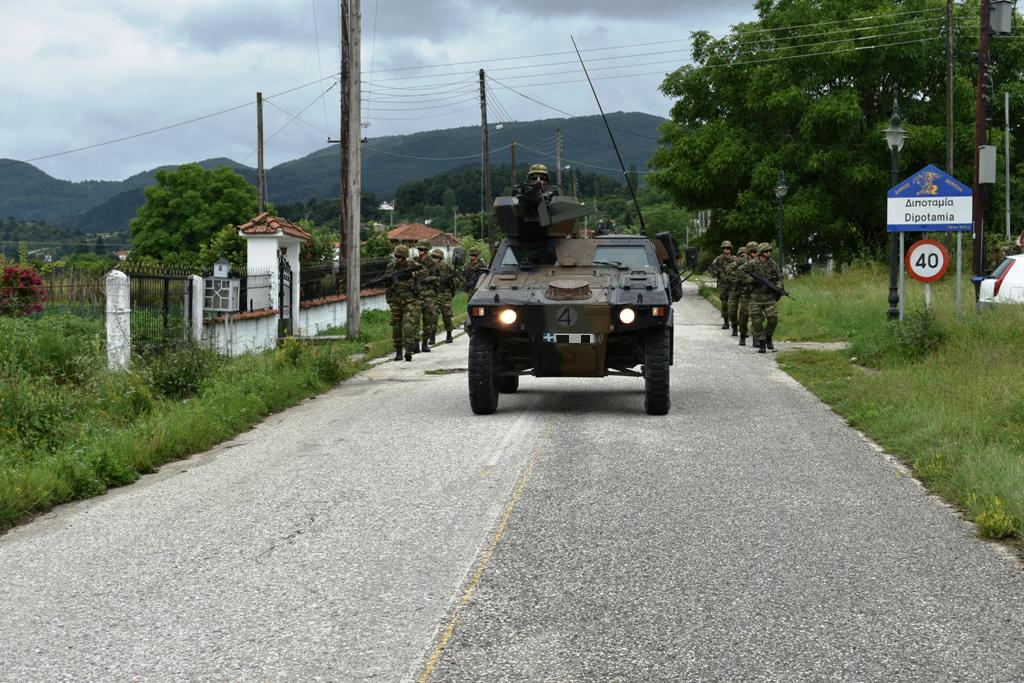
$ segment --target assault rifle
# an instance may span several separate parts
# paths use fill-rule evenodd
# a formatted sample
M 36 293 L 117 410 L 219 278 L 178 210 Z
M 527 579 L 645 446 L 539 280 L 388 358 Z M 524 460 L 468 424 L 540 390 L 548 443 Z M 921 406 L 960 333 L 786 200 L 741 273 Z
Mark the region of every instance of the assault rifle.
M 389 281 L 392 285 L 412 278 L 415 271 L 419 267 L 413 268 L 411 267 L 397 270 L 390 274 L 383 274 L 362 284 L 364 288 Z
M 754 273 L 749 273 L 750 277 L 757 283 L 767 287 L 771 292 L 775 294 L 777 299 L 786 296 L 796 301 L 784 287 L 768 280 Z

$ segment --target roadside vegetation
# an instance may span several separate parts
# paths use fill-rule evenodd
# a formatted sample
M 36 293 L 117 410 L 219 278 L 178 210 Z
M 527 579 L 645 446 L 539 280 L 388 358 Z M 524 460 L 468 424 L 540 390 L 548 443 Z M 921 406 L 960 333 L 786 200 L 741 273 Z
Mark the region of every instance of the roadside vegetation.
M 975 313 L 973 287 L 965 277 L 962 286 L 962 321 L 956 319 L 955 276 L 932 285 L 932 310 L 923 310 L 923 285 L 908 278 L 906 286 L 906 314 L 903 323 L 887 321 L 888 270 L 878 266 L 860 266 L 832 276 L 812 275 L 785 282 L 797 301 L 781 300 L 778 339 L 798 341 L 844 341 L 852 345 L 845 351 L 799 350 L 779 353 L 779 365 L 887 451 L 900 457 L 926 487 L 962 510 L 985 538 L 1022 541 L 1024 534 L 1024 372 L 1020 342 L 1024 321 L 1024 306 L 1004 306 Z M 709 299 L 714 298 L 714 288 L 704 289 Z
M 392 352 L 388 311 L 365 311 L 358 340 L 311 344 L 288 339 L 274 351 L 228 359 L 211 352 L 190 347 L 136 360 L 130 372 L 106 371 L 103 321 L 63 315 L 21 318 L 0 317 L 0 532 L 58 504 L 101 494 L 111 487 L 126 484 L 170 461 L 201 452 L 254 426 L 264 417 L 332 387 L 367 367 L 369 360 Z M 456 313 L 465 309 L 465 295 L 458 296 L 454 305 Z M 344 334 L 344 330 L 328 330 L 324 334 Z

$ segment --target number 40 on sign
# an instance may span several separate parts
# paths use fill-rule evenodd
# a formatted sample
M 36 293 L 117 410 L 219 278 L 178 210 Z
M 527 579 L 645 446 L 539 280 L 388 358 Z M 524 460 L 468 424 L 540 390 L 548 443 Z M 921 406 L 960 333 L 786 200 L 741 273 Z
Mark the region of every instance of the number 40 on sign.
M 949 258 L 948 253 L 942 244 L 933 240 L 919 240 L 910 246 L 905 255 L 905 263 L 907 271 L 911 277 L 925 283 L 925 301 L 926 309 L 930 307 L 931 300 L 930 283 L 940 279 L 945 273 L 949 264 Z

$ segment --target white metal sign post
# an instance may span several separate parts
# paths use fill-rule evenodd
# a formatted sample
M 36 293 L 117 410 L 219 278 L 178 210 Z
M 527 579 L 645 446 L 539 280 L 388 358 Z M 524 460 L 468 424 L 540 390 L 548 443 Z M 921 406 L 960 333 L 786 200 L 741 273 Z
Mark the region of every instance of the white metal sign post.
M 926 310 L 930 309 L 931 301 L 931 294 L 930 283 L 940 279 L 945 273 L 949 264 L 949 256 L 944 246 L 939 242 L 932 240 L 920 240 L 911 245 L 905 256 L 905 267 L 911 277 L 925 283 L 925 304 Z
M 971 188 L 931 164 L 890 189 L 887 194 L 887 232 L 900 232 L 901 260 L 905 257 L 903 232 L 958 232 L 958 246 L 960 233 L 973 231 L 973 201 Z M 961 304 L 961 251 L 957 249 L 957 316 L 959 320 Z M 903 271 L 900 272 L 900 320 L 904 318 Z M 940 248 L 948 266 L 948 255 L 940 243 L 929 240 L 922 240 L 913 246 L 927 242 Z M 916 280 L 922 278 L 915 276 L 908 259 L 906 268 Z M 930 288 L 926 286 L 926 304 L 930 304 Z M 925 256 L 926 263 L 932 257 Z M 927 283 L 933 280 L 922 280 Z

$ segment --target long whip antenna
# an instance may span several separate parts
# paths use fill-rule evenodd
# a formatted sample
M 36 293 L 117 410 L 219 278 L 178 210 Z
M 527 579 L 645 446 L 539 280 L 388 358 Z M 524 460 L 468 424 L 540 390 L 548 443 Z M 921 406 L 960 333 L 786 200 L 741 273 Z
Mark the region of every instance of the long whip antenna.
M 570 35 L 571 40 L 598 106 L 603 120 L 610 138 L 626 183 L 637 211 L 642 231 L 646 234 L 646 228 L 644 220 L 637 198 L 636 194 L 626 170 L 614 137 L 601 104 L 578 47 L 575 42 L 574 38 Z

